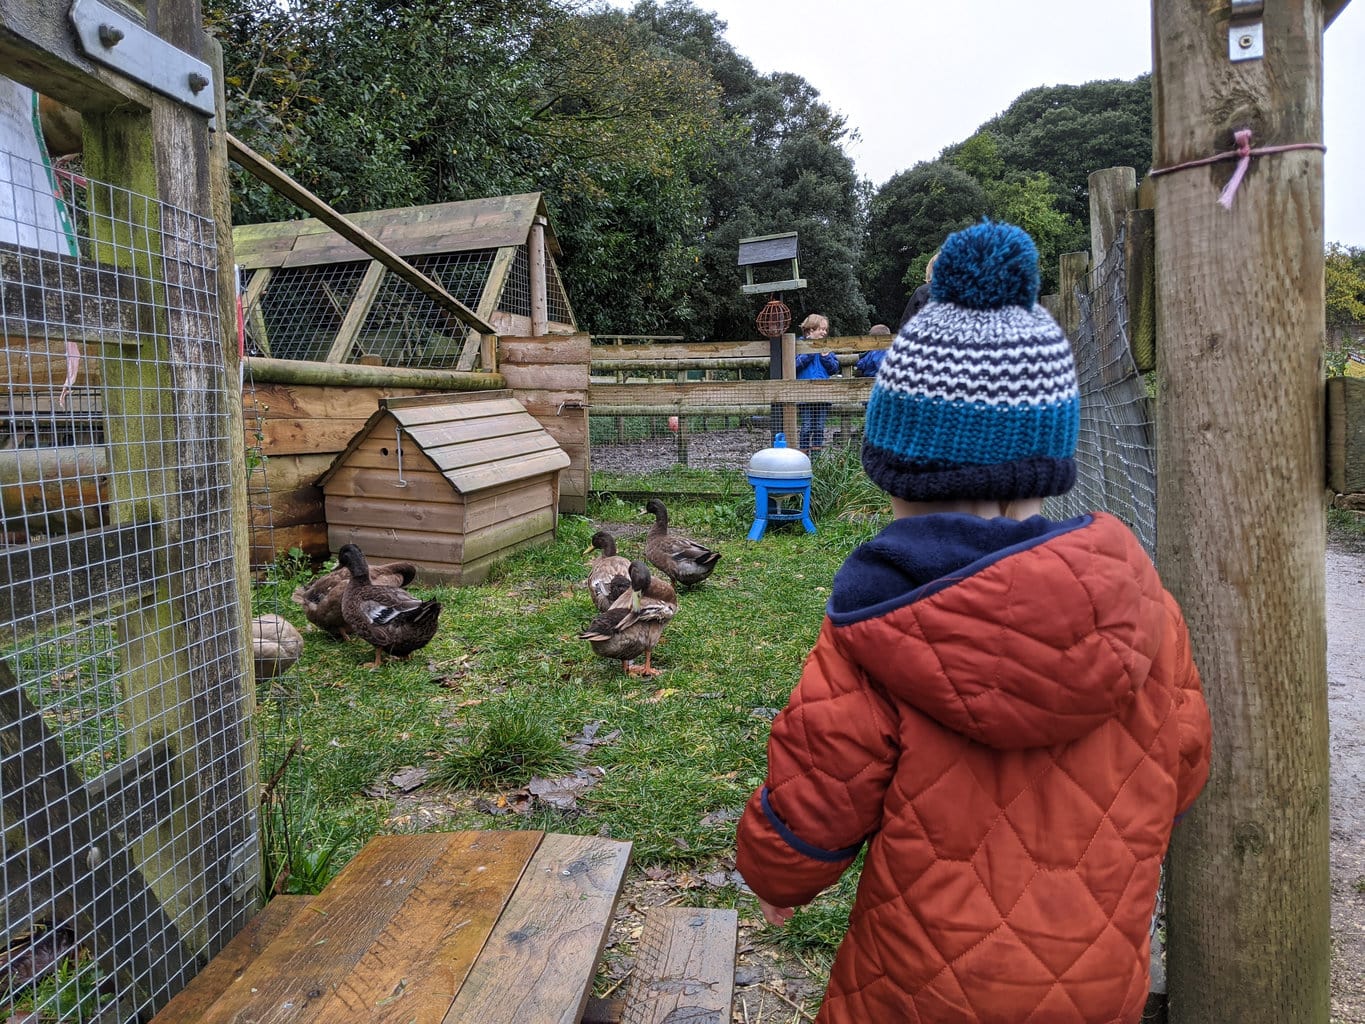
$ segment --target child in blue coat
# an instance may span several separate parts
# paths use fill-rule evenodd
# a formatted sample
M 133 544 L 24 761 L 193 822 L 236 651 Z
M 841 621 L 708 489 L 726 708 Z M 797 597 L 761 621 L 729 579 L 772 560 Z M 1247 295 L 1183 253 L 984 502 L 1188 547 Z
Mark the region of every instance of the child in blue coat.
M 831 407 L 830 402 L 798 403 L 800 425 L 799 448 L 809 453 L 823 448 L 826 419 Z M 797 379 L 826 379 L 840 372 L 840 360 L 831 352 L 818 353 L 804 353 L 797 356 L 795 366 Z M 802 340 L 821 340 L 828 336 L 829 325 L 827 317 L 813 312 L 802 323 Z

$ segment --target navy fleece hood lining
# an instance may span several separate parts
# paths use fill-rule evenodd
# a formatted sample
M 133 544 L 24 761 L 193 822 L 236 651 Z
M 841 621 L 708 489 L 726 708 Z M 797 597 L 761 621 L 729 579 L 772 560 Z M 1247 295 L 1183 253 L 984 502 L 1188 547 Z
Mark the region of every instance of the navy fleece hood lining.
M 1055 522 L 1040 515 L 1021 521 L 1000 517 L 988 519 L 956 512 L 903 518 L 890 523 L 876 538 L 858 547 L 836 574 L 826 613 L 834 625 L 847 625 L 881 616 L 952 586 L 1007 558 L 1093 523 L 1092 514 Z

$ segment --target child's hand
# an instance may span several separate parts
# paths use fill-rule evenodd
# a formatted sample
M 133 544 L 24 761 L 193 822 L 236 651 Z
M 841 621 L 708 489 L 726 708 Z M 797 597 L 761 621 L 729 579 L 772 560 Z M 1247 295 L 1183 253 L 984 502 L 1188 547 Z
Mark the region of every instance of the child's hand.
M 781 927 L 794 915 L 794 908 L 779 908 L 758 897 L 759 906 L 767 923 L 774 927 Z

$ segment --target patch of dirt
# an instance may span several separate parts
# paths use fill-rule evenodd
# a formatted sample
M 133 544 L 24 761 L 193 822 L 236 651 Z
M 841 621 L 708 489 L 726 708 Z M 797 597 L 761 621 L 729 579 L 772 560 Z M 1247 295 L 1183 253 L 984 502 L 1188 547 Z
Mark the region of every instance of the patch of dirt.
M 1331 744 L 1330 837 L 1333 958 L 1332 967 L 1332 1024 L 1365 1024 L 1365 664 L 1360 653 L 1365 649 L 1365 551 L 1353 550 L 1334 542 L 1328 546 L 1326 571 L 1328 654 L 1328 704 Z

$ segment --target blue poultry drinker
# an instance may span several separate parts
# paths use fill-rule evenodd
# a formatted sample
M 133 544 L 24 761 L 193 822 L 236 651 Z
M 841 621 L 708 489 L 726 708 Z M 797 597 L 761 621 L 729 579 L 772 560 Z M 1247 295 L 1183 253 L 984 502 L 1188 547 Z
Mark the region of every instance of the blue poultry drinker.
M 760 540 L 770 522 L 799 521 L 808 533 L 817 532 L 810 513 L 812 473 L 811 459 L 801 451 L 787 447 L 784 433 L 777 433 L 773 447 L 761 450 L 750 458 L 747 479 L 755 491 L 755 519 L 747 536 L 750 541 Z

